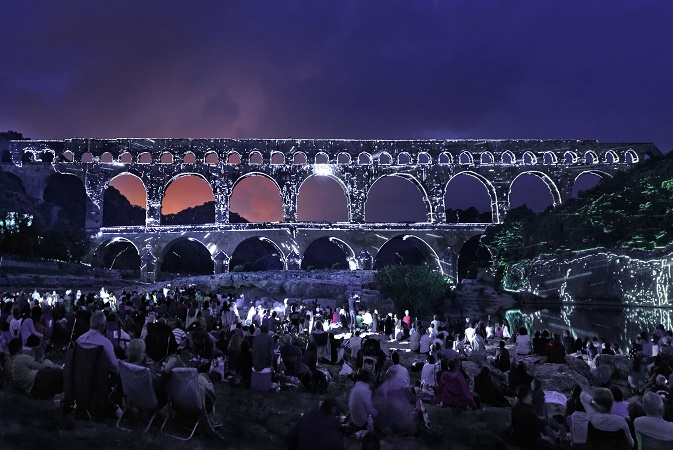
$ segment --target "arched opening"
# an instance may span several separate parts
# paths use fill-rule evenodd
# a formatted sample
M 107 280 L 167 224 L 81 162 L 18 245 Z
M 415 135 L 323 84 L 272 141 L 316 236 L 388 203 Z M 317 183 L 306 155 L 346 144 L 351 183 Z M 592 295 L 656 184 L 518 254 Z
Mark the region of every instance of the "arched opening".
M 163 164 L 169 164 L 173 163 L 173 155 L 169 152 L 165 152 L 161 154 L 160 159 L 160 163 Z
M 492 256 L 488 248 L 481 243 L 481 234 L 468 239 L 462 247 L 458 256 L 458 276 L 459 280 L 468 279 L 476 279 L 479 271 L 480 270 L 490 266 L 492 261 Z
M 342 241 L 332 237 L 322 237 L 312 242 L 307 248 L 302 259 L 301 268 L 305 270 L 310 268 L 313 269 L 323 269 L 346 270 L 355 268 L 355 256 L 353 250 L 346 244 Z
M 47 180 L 43 193 L 43 199 L 50 215 L 45 217 L 51 226 L 58 224 L 68 224 L 74 227 L 83 229 L 85 226 L 87 195 L 82 180 L 76 176 L 55 173 L 51 175 Z
M 482 180 L 476 176 L 469 173 L 461 173 L 451 178 L 445 189 L 444 201 L 447 223 L 492 223 L 492 202 L 488 189 Z
M 126 152 L 119 156 L 120 163 L 121 162 L 125 164 L 131 164 L 133 161 L 133 156 L 130 152 Z
M 315 164 L 328 164 L 329 162 L 329 157 L 326 153 L 322 152 L 320 152 L 316 154 L 315 159 Z
M 183 164 L 195 164 L 196 160 L 196 157 L 194 153 L 190 151 L 190 152 L 185 153 L 184 157 L 183 158 Z
M 372 156 L 368 153 L 364 152 L 359 154 L 358 159 L 358 164 L 361 165 L 371 165 L 372 163 Z
M 525 165 L 533 165 L 537 164 L 537 158 L 533 153 L 529 152 L 525 152 L 523 156 L 523 161 Z
M 301 164 L 305 164 L 307 163 L 307 159 L 306 155 L 302 152 L 298 152 L 293 155 L 293 164 L 297 164 L 297 165 Z
M 219 158 L 217 153 L 213 151 L 208 153 L 207 153 L 205 157 L 205 163 L 208 165 L 217 165 L 219 162 Z
M 407 165 L 411 164 L 411 158 L 409 154 L 405 152 L 401 152 L 398 156 L 398 164 L 401 165 Z
M 180 276 L 189 276 L 210 274 L 214 273 L 214 263 L 211 255 L 207 248 L 199 241 L 191 238 L 182 238 L 174 240 L 166 247 L 160 269 L 160 279 L 171 279 Z
M 250 153 L 249 162 L 249 164 L 256 165 L 261 165 L 263 162 L 263 158 L 260 152 L 258 151 L 254 151 Z
M 468 152 L 464 151 L 459 155 L 459 158 L 460 164 L 473 164 L 473 159 L 472 155 Z
M 374 262 L 374 269 L 378 270 L 391 265 L 418 265 L 426 263 L 431 266 L 438 267 L 437 257 L 425 242 L 415 236 L 407 235 L 400 235 L 389 240 L 379 249 Z
M 275 183 L 265 176 L 261 174 L 252 174 L 239 180 L 234 186 L 230 200 L 230 211 L 235 212 L 250 222 L 279 222 L 283 220 L 283 209 L 279 189 Z
M 138 163 L 143 164 L 151 164 L 152 162 L 152 157 L 151 153 L 147 152 L 142 152 L 138 157 Z
M 452 158 L 450 154 L 445 152 L 444 152 L 439 155 L 439 164 L 451 164 L 452 162 Z
M 93 159 L 93 154 L 90 152 L 86 152 L 82 155 L 81 160 L 81 162 L 84 163 L 92 163 L 94 158 Z
M 279 152 L 273 152 L 271 156 L 271 164 L 274 165 L 284 165 L 285 163 L 285 156 L 283 153 Z
M 547 180 L 543 181 L 542 176 L 527 172 L 517 176 L 510 186 L 509 197 L 509 201 L 510 209 L 525 205 L 530 209 L 536 212 L 544 211 L 546 208 L 555 204 L 554 198 L 559 198 L 558 191 L 554 196 L 550 190 L 555 188 L 548 185 L 551 182 Z M 561 203 L 558 199 L 556 203 Z
M 278 246 L 268 239 L 261 237 L 251 237 L 241 242 L 236 248 L 231 258 L 229 265 L 232 272 L 253 271 L 280 270 L 284 269 L 283 259 L 283 255 Z
M 557 163 L 557 159 L 555 154 L 551 152 L 545 152 L 543 156 L 543 163 L 546 165 L 556 164 Z
M 383 152 L 379 155 L 378 160 L 380 165 L 389 165 L 392 163 L 392 159 L 391 155 L 386 152 Z
M 114 159 L 114 158 L 111 152 L 106 152 L 101 155 L 100 160 L 103 163 L 112 163 Z
M 342 152 L 337 155 L 337 164 L 350 164 L 351 160 L 350 154 Z
M 379 178 L 369 190 L 365 207 L 365 222 L 391 223 L 408 222 L 425 222 L 427 218 L 427 208 L 423 194 L 416 185 L 408 179 L 400 176 L 391 175 Z
M 233 152 L 228 155 L 227 162 L 227 164 L 233 165 L 237 165 L 241 164 L 241 158 L 239 154 L 235 152 Z
M 594 173 L 590 172 L 582 172 L 575 180 L 573 186 L 573 192 L 572 194 L 574 198 L 577 198 L 581 192 L 589 190 L 593 188 L 599 184 L 601 180 L 600 176 Z
M 585 154 L 585 163 L 588 164 L 593 164 L 598 162 L 598 159 L 596 154 L 592 151 L 587 151 Z
M 146 190 L 142 181 L 136 176 L 128 173 L 124 173 L 112 179 L 105 190 L 103 197 L 103 227 L 122 226 L 140 226 L 145 224 L 146 218 Z
M 564 155 L 564 163 L 567 164 L 572 164 L 576 162 L 577 160 L 577 155 L 572 152 L 566 152 Z
M 610 150 L 606 152 L 605 157 L 605 162 L 609 164 L 619 163 L 619 157 L 614 151 Z
M 492 164 L 494 160 L 493 157 L 493 155 L 489 152 L 485 152 L 481 154 L 481 158 L 480 160 L 481 164 Z
M 628 150 L 625 154 L 625 158 L 624 159 L 626 163 L 630 164 L 637 163 L 639 160 L 638 156 L 636 152 L 632 150 Z
M 24 164 L 32 163 L 34 160 L 34 155 L 32 151 L 25 151 L 22 153 L 21 162 Z
M 68 150 L 64 152 L 63 153 L 62 155 L 65 160 L 69 162 L 73 162 L 74 160 L 74 155 L 72 151 Z
M 161 223 L 164 225 L 183 225 L 215 223 L 215 200 L 211 186 L 203 178 L 193 175 L 187 175 L 185 176 L 180 176 L 169 183 L 162 201 L 162 210 Z
M 509 150 L 502 153 L 502 163 L 508 165 L 512 165 L 516 163 L 516 158 L 514 154 L 510 151 Z
M 141 263 L 139 254 L 137 248 L 129 241 L 125 239 L 117 238 L 105 242 L 98 247 L 94 253 L 92 263 L 96 267 L 100 267 L 128 272 L 128 276 L 139 277 L 140 267 Z
M 334 222 L 344 222 L 348 221 L 348 201 L 343 188 L 336 179 L 326 176 L 318 176 L 314 175 L 306 179 L 299 188 L 297 204 L 298 220 L 304 222 L 315 222 L 319 221 Z
M 418 154 L 418 164 L 431 164 L 432 160 L 432 159 L 429 154 L 425 152 L 422 152 Z

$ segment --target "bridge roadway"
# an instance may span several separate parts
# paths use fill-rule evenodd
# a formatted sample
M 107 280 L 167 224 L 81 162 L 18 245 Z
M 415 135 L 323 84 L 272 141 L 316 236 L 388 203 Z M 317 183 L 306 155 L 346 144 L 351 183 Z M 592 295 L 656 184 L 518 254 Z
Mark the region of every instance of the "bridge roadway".
M 285 269 L 299 269 L 305 253 L 310 244 L 321 238 L 327 238 L 341 248 L 345 255 L 351 270 L 372 268 L 378 253 L 384 244 L 397 237 L 410 241 L 425 257 L 429 264 L 435 266 L 451 277 L 457 277 L 457 260 L 463 245 L 472 237 L 481 235 L 489 224 L 369 223 L 364 224 L 312 222 L 284 223 L 260 223 L 147 227 L 143 226 L 103 227 L 93 237 L 93 252 L 88 259 L 95 265 L 99 265 L 110 244 L 127 241 L 135 247 L 141 259 L 141 281 L 151 282 L 156 280 L 165 256 L 173 244 L 185 240 L 197 241 L 206 248 L 214 261 L 215 273 L 228 272 L 233 253 L 239 245 L 249 239 L 259 239 L 272 245 Z

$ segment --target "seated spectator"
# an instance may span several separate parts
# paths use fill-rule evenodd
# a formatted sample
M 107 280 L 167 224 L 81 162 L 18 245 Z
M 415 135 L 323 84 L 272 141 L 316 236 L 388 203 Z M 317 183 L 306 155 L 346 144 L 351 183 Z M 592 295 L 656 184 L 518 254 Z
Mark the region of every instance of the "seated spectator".
M 548 342 L 546 347 L 547 361 L 548 363 L 561 364 L 565 364 L 566 361 L 565 358 L 566 351 L 558 333 L 554 333 L 552 339 Z
M 317 346 L 315 342 L 309 342 L 306 350 L 302 358 L 302 362 L 308 367 L 311 372 L 317 371 L 317 363 L 318 359 Z
M 519 385 L 517 389 L 517 401 L 512 408 L 511 412 L 512 440 L 524 449 L 536 450 L 553 448 L 553 443 L 542 436 L 546 426 L 546 421 L 538 416 L 533 409 L 532 405 L 532 392 L 529 386 L 525 385 Z
M 570 401 L 574 402 L 571 408 L 574 411 L 566 417 L 566 427 L 570 434 L 571 444 L 572 448 L 584 449 L 586 444 L 589 419 L 587 414 L 582 404 L 578 394 L 576 397 L 572 397 Z M 566 406 L 566 411 L 569 409 Z
M 39 347 L 42 342 L 43 335 L 36 330 L 35 325 L 31 316 L 31 311 L 29 308 L 25 308 L 22 312 L 22 319 L 20 328 L 20 332 L 23 346 L 30 347 Z
M 596 388 L 593 397 L 584 391 L 580 396 L 581 401 L 587 413 L 590 422 L 597 430 L 610 432 L 619 430 L 623 431 L 627 442 L 630 447 L 633 447 L 634 443 L 629 427 L 624 418 L 611 413 L 612 407 L 614 400 L 613 396 L 609 389 L 601 388 Z
M 487 366 L 484 366 L 474 380 L 474 387 L 475 393 L 479 395 L 480 400 L 482 404 L 485 404 L 498 407 L 511 405 L 504 395 L 498 384 L 493 381 L 490 370 Z
M 494 360 L 493 365 L 501 371 L 505 372 L 509 371 L 511 367 L 511 363 L 509 351 L 505 346 L 505 341 L 501 340 L 499 343 L 499 347 L 496 351 Z
M 362 338 L 360 335 L 360 331 L 356 330 L 354 334 L 350 339 L 348 343 L 349 347 L 351 350 L 351 357 L 353 358 L 357 358 L 358 352 L 361 348 L 362 342 Z
M 251 377 L 253 365 L 252 353 L 250 349 L 250 343 L 246 340 L 242 340 L 240 352 L 236 360 L 236 375 L 242 385 L 246 387 L 250 387 Z
M 400 358 L 399 353 L 395 351 L 391 356 L 393 364 L 387 371 L 386 377 L 387 379 L 389 374 L 398 381 L 395 383 L 401 388 L 410 388 L 410 377 L 408 369 L 400 364 Z
M 371 375 L 366 371 L 362 371 L 359 379 L 354 385 L 350 392 L 349 399 L 350 424 L 357 430 L 361 430 L 367 428 L 367 420 L 370 415 L 373 419 L 379 414 L 374 407 L 372 399 L 372 394 L 370 385 L 371 379 Z
M 636 418 L 634 421 L 634 426 L 636 434 L 641 434 L 648 437 L 664 441 L 671 441 L 671 448 L 673 448 L 673 422 L 668 422 L 663 419 L 664 405 L 662 398 L 658 395 L 652 392 L 646 392 L 643 396 L 643 406 L 646 416 Z
M 422 369 L 421 374 L 421 384 L 434 390 L 437 381 L 436 377 L 438 370 L 438 368 L 435 362 L 435 356 L 429 355 Z
M 531 353 L 531 341 L 526 328 L 522 326 L 519 330 L 519 334 L 516 338 L 516 351 L 517 355 L 521 355 L 523 356 L 527 355 Z
M 519 361 L 516 366 L 512 366 L 510 370 L 508 375 L 509 381 L 509 386 L 515 393 L 520 385 L 524 385 L 529 387 L 532 381 L 533 381 L 533 377 L 526 372 L 525 366 L 523 361 Z
M 319 359 L 321 358 L 326 361 L 331 361 L 332 357 L 331 345 L 329 335 L 324 329 L 323 323 L 320 321 L 315 322 L 315 328 L 311 334 L 311 339 L 316 345 L 317 351 L 317 355 Z
M 342 450 L 345 448 L 342 433 L 341 435 L 340 425 L 335 416 L 336 412 L 336 403 L 331 399 L 326 399 L 320 403 L 320 407 L 305 414 L 299 418 L 286 437 L 286 442 L 289 450 L 311 450 L 315 449 L 318 442 L 321 449 L 330 450 Z
M 91 315 L 90 322 L 90 329 L 79 337 L 76 342 L 84 348 L 91 348 L 99 346 L 103 347 L 109 366 L 109 370 L 113 372 L 117 372 L 117 359 L 112 342 L 104 335 L 106 322 L 106 318 L 103 311 L 96 311 Z
M 269 333 L 268 326 L 262 325 L 260 328 L 260 332 L 254 339 L 252 349 L 253 366 L 255 370 L 259 372 L 272 366 L 274 358 L 274 352 L 275 344 L 273 338 Z
M 430 345 L 432 340 L 431 336 L 427 331 L 426 333 L 424 328 L 421 328 L 422 335 L 421 336 L 420 340 L 419 353 L 426 354 L 428 354 L 430 350 Z
M 410 336 L 409 339 L 409 347 L 412 352 L 418 352 L 420 351 L 420 347 L 421 337 L 422 337 L 420 329 L 417 328 Z
M 57 394 L 63 392 L 63 371 L 61 367 L 54 364 L 47 359 L 42 362 L 38 362 L 30 355 L 21 353 L 23 345 L 20 338 L 14 338 L 9 342 L 8 347 L 10 356 L 9 360 L 5 362 L 4 369 L 4 376 L 10 386 L 37 398 L 47 400 L 52 398 Z
M 446 369 L 442 374 L 439 380 L 434 399 L 435 404 L 442 404 L 446 406 L 461 407 L 469 407 L 474 410 L 478 409 L 469 388 L 466 379 L 457 369 L 456 361 L 452 360 L 445 363 L 446 360 L 442 360 L 442 369 L 445 365 Z
M 616 386 L 612 386 L 610 389 L 614 399 L 612 408 L 611 413 L 627 419 L 628 415 L 627 406 L 628 408 L 628 402 L 623 400 L 623 394 L 620 388 Z

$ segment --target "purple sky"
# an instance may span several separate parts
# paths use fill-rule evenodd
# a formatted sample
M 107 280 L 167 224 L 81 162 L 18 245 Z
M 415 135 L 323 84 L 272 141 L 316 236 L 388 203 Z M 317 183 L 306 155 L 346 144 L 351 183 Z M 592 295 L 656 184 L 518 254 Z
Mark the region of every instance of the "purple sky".
M 76 0 L 70 1 L 1 2 L 0 11 L 0 130 L 15 129 L 35 139 L 141 137 L 318 138 L 406 139 L 511 138 L 594 139 L 605 141 L 653 142 L 664 152 L 673 148 L 673 2 L 652 0 L 596 2 L 492 1 L 233 1 L 191 2 L 169 0 L 97 2 Z M 264 198 L 247 215 L 267 213 L 269 192 L 261 182 L 236 192 L 243 209 L 261 192 Z M 325 192 L 306 193 L 306 216 L 316 215 L 335 187 L 326 187 Z M 391 185 L 406 197 L 404 182 L 396 179 Z M 189 195 L 176 195 L 186 205 L 195 203 Z M 416 206 L 401 214 L 417 217 Z M 398 196 L 389 204 L 400 204 Z

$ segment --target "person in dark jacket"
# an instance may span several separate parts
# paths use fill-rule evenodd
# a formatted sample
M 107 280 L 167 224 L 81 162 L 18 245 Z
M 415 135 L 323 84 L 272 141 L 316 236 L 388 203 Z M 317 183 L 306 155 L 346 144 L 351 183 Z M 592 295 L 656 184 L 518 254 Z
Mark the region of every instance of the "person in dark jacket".
M 538 416 L 533 409 L 532 405 L 532 390 L 526 385 L 520 385 L 517 389 L 517 402 L 512 408 L 511 412 L 512 440 L 524 449 L 533 449 L 537 450 L 554 448 L 551 443 L 543 438 L 543 431 L 546 426 L 546 421 Z
M 303 415 L 295 424 L 286 437 L 286 441 L 287 445 L 290 450 L 311 450 L 317 448 L 328 450 L 342 450 L 345 448 L 342 434 L 340 429 L 340 425 L 335 416 L 336 408 L 335 402 L 331 399 L 327 399 L 322 402 L 318 408 Z

